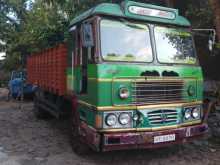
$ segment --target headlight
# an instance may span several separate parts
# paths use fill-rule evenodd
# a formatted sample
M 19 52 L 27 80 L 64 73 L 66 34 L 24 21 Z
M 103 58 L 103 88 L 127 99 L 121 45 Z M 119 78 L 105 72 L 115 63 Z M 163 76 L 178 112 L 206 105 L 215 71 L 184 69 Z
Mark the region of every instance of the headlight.
M 199 107 L 195 107 L 192 111 L 192 115 L 194 119 L 196 119 L 200 118 L 200 108 Z
M 131 120 L 131 116 L 127 113 L 121 113 L 119 117 L 119 123 L 123 125 L 127 125 L 130 121 Z
M 195 87 L 191 85 L 188 87 L 188 88 L 187 92 L 189 96 L 194 96 L 196 92 Z
M 196 120 L 201 118 L 201 107 L 200 106 L 196 106 L 194 107 L 188 107 L 184 109 L 184 114 L 185 120 L 195 120 L 196 118 Z
M 108 126 L 112 126 L 116 125 L 117 121 L 117 116 L 114 114 L 109 114 L 108 117 L 107 115 L 105 120 L 107 121 L 105 121 Z
M 133 111 L 117 111 L 111 112 L 107 111 L 109 112 L 104 112 L 103 117 L 102 124 L 103 122 L 103 127 L 104 129 L 115 128 L 113 129 L 118 128 L 132 128 L 133 126 L 133 121 L 135 121 L 131 118 L 134 116 Z
M 191 118 L 191 112 L 192 114 L 191 108 L 190 110 L 189 108 L 185 110 L 185 115 L 184 113 L 185 119 L 187 119 L 187 120 Z
M 119 95 L 121 99 L 127 99 L 129 96 L 129 90 L 125 87 L 123 87 L 119 89 Z

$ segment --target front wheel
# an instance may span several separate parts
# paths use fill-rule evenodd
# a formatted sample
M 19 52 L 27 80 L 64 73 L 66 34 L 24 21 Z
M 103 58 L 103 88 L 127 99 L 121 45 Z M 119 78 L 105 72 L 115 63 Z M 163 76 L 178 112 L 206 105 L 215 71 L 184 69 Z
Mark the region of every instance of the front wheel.
M 89 153 L 90 149 L 84 142 L 83 144 L 82 137 L 80 134 L 80 127 L 79 125 L 80 121 L 79 116 L 77 112 L 73 112 L 71 113 L 70 124 L 70 139 L 72 148 L 75 153 L 79 155 L 84 155 Z

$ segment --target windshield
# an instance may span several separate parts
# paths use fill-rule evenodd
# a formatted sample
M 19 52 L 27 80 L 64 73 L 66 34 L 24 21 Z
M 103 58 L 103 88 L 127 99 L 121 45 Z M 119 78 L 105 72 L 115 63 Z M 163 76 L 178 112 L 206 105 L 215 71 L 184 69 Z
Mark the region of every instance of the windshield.
M 110 20 L 102 20 L 101 23 L 101 50 L 103 59 L 107 61 L 117 61 L 138 62 L 152 62 L 153 60 L 152 50 L 151 46 L 149 29 L 147 25 L 132 23 L 124 21 L 123 22 Z
M 20 71 L 13 71 L 12 75 L 12 79 L 20 79 L 21 78 L 26 79 L 26 72 L 24 71 L 18 72 Z
M 178 29 L 163 27 L 155 27 L 155 35 L 157 51 L 157 54 L 159 62 L 164 63 L 171 63 L 190 64 L 195 64 L 197 60 L 196 59 L 195 50 L 193 44 L 192 36 L 190 32 L 186 29 Z

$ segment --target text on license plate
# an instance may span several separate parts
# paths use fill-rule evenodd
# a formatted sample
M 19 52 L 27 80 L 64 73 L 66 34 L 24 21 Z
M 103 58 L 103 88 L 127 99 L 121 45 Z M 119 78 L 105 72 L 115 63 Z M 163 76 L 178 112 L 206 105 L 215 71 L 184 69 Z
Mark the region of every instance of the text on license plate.
M 170 134 L 170 135 L 156 136 L 154 138 L 154 143 L 159 143 L 166 142 L 175 141 L 176 136 L 174 135 L 176 134 Z

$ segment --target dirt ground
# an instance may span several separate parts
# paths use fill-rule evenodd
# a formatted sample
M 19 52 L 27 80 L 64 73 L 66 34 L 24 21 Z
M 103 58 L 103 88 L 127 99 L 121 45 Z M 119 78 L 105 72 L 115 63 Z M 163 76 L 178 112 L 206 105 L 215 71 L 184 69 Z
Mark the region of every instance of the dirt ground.
M 0 89 L 0 114 L 0 165 L 94 165 L 92 164 L 101 165 L 105 164 L 108 165 L 122 165 L 126 164 L 131 165 L 173 165 L 220 165 L 220 141 L 218 141 L 218 134 L 215 134 L 215 138 L 211 133 L 208 140 L 203 139 L 190 144 L 178 145 L 167 148 L 152 150 L 142 150 L 122 151 L 103 153 L 94 153 L 92 152 L 85 156 L 78 156 L 72 151 L 69 143 L 68 128 L 68 122 L 64 120 L 51 119 L 47 120 L 40 120 L 36 119 L 32 111 L 34 105 L 30 102 L 26 102 L 21 105 L 20 103 L 13 101 L 8 102 L 4 101 L 4 95 L 7 91 L 1 92 L 4 91 Z M 220 125 L 218 122 L 211 123 L 218 129 Z M 219 115 L 214 115 L 215 119 Z

